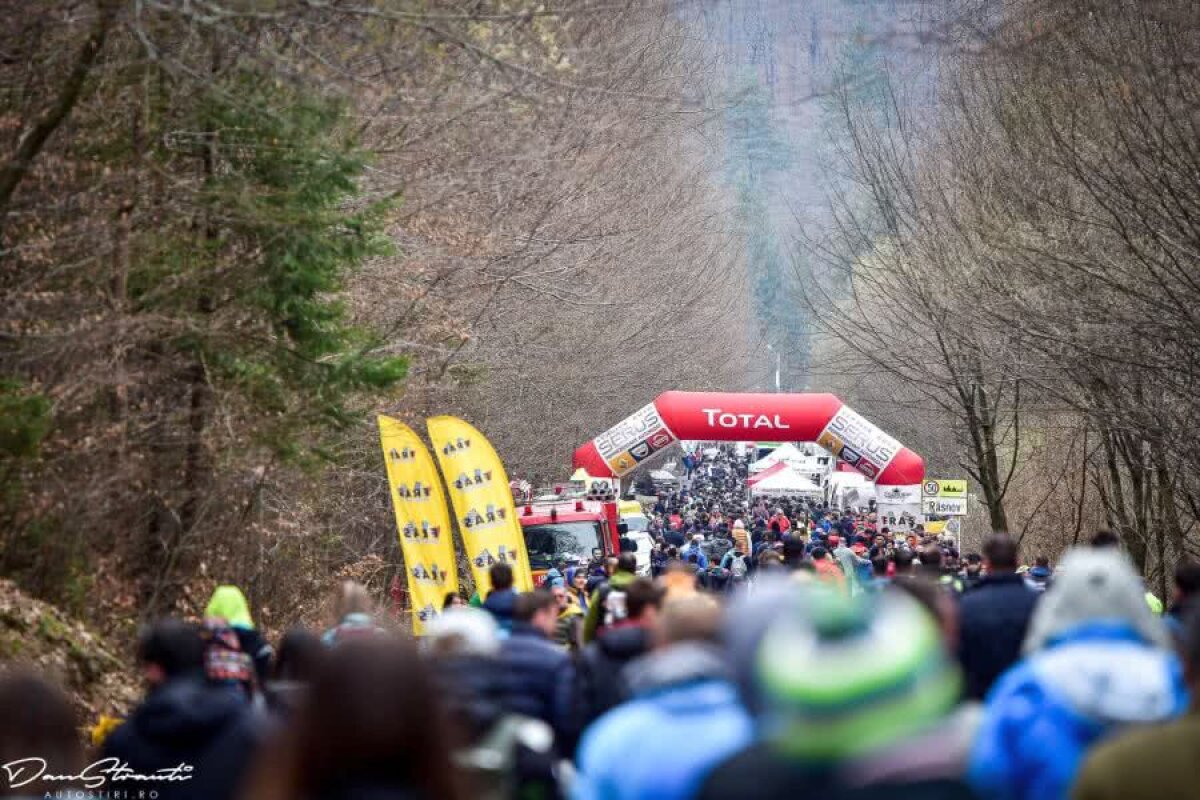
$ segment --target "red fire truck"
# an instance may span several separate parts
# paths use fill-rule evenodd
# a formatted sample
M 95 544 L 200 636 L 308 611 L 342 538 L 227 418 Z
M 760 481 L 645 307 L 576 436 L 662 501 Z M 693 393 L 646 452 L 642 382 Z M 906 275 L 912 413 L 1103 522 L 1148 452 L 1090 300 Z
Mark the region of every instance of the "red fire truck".
M 565 563 L 568 566 L 586 566 L 592 559 L 615 554 L 620 551 L 619 515 L 617 502 L 588 499 L 582 495 L 575 497 L 561 496 L 546 498 L 537 498 L 524 503 L 517 502 L 517 511 L 533 573 L 535 585 L 542 585 L 547 570 Z

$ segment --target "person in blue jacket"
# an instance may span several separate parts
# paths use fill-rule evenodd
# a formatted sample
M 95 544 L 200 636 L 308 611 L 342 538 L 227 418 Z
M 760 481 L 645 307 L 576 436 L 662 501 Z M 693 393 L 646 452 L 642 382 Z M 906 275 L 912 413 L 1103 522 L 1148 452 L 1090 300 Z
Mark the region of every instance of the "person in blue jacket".
M 1162 621 L 1151 612 L 1144 601 L 1141 581 L 1127 557 L 1119 550 L 1076 549 L 1062 561 L 1056 579 L 1038 604 L 1023 645 L 1024 658 L 1001 677 L 987 696 L 984 718 L 971 755 L 969 780 L 979 796 L 988 800 L 1056 800 L 1067 797 L 1085 753 L 1096 743 L 1131 726 L 1164 721 L 1183 712 L 1188 703 L 1181 665 L 1170 646 L 1170 637 Z
M 726 662 L 715 642 L 720 627 L 720 606 L 713 598 L 699 593 L 667 603 L 658 621 L 659 648 L 625 667 L 632 699 L 601 716 L 585 731 L 578 753 L 579 775 L 571 796 L 577 800 L 682 800 L 693 797 L 710 768 L 750 743 L 753 735 L 751 719 L 727 673 Z
M 708 568 L 709 564 L 708 558 L 703 551 L 702 546 L 704 539 L 703 534 L 698 534 L 693 535 L 691 543 L 684 549 L 680 553 L 680 559 L 687 561 L 691 555 L 696 555 L 696 564 L 700 570 L 704 570 Z

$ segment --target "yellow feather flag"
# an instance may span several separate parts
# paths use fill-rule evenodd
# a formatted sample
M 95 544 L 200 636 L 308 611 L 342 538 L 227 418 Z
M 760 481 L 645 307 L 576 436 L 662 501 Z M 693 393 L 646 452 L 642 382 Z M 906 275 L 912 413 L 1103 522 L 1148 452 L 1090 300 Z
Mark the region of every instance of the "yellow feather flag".
M 452 416 L 440 416 L 427 419 L 430 439 L 446 482 L 479 596 L 485 598 L 490 588 L 489 567 L 500 561 L 510 563 L 514 572 L 514 588 L 519 591 L 532 591 L 533 581 L 522 529 L 517 517 L 506 471 L 490 442 L 469 423 Z
M 378 416 L 378 423 L 401 550 L 403 554 L 413 615 L 413 631 L 418 635 L 423 632 L 425 623 L 438 615 L 447 593 L 459 590 L 452 532 L 447 506 L 436 467 L 427 449 L 415 431 L 403 423 L 385 416 Z

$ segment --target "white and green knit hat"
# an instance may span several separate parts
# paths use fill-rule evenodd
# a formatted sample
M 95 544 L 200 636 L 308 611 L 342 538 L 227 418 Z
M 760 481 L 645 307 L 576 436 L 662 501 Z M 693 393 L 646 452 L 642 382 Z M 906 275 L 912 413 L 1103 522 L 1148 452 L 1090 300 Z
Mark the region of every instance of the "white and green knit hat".
M 765 739 L 783 754 L 806 761 L 823 762 L 861 756 L 920 732 L 947 715 L 961 697 L 961 673 L 946 653 L 937 624 L 926 609 L 907 594 L 894 590 L 852 597 L 816 584 L 804 587 L 770 625 L 756 653 L 755 672 L 764 713 L 762 722 Z

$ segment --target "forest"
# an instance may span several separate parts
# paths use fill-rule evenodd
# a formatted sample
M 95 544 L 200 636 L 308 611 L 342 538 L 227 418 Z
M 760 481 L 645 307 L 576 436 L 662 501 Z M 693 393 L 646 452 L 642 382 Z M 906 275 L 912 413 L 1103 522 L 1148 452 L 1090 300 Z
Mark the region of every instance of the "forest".
M 704 57 L 665 3 L 312 0 L 60 0 L 9 2 L 0 59 L 2 161 L 0 165 L 0 573 L 74 613 L 124 627 L 170 610 L 194 613 L 216 580 L 237 583 L 258 599 L 265 625 L 281 625 L 315 612 L 333 576 L 357 576 L 382 593 L 400 566 L 373 413 L 416 421 L 431 413 L 461 414 L 491 436 L 515 477 L 561 479 L 575 445 L 628 412 L 632 401 L 678 386 L 717 388 L 741 381 L 746 362 L 744 271 L 724 201 L 706 175 L 719 112 L 704 105 Z
M 1200 26 L 1196 3 L 1092 1 L 957 4 L 930 35 L 939 52 L 933 68 L 936 103 L 911 103 L 910 85 L 885 67 L 872 92 L 839 92 L 845 135 L 840 142 L 854 190 L 834 201 L 835 233 L 805 240 L 823 272 L 803 293 L 823 337 L 819 369 L 874 415 L 924 446 L 936 469 L 964 471 L 977 487 L 987 530 L 1009 530 L 1033 550 L 1051 555 L 1105 527 L 1119 534 L 1154 590 L 1167 595 L 1175 563 L 1200 553 L 1195 525 L 1200 511 L 1196 323 L 1200 145 L 1200 74 L 1195 63 Z

